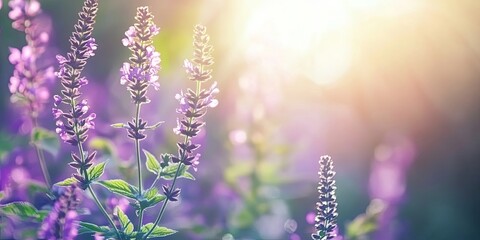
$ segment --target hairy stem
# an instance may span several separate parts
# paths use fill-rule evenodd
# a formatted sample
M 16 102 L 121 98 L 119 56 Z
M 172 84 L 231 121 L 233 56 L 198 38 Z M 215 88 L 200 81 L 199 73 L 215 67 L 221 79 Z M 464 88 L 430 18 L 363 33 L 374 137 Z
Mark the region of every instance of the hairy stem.
M 112 219 L 108 214 L 96 195 L 93 189 L 89 183 L 87 187 L 93 197 L 98 207 L 107 219 L 109 223 L 114 229 L 117 236 L 120 240 L 120 234 L 115 224 Z M 78 124 L 76 120 L 75 119 L 74 128 L 75 133 L 78 143 L 78 149 L 80 157 L 82 162 L 85 162 L 85 156 L 83 146 L 80 137 L 78 129 Z M 87 170 L 83 168 L 83 171 L 79 174 L 82 174 L 87 182 L 89 181 L 88 176 Z M 70 102 L 70 107 L 71 105 L 72 110 L 74 110 L 76 106 L 76 102 L 72 99 Z
M 118 230 L 115 224 L 112 219 L 108 214 L 105 209 L 102 205 L 92 188 L 91 185 L 87 185 L 89 186 L 87 187 L 90 193 L 94 199 L 98 207 L 107 219 L 110 225 L 112 225 L 118 238 L 120 239 L 120 235 Z
M 46 184 L 48 188 L 48 192 L 51 193 L 52 185 L 51 180 L 46 163 L 44 154 L 43 150 L 39 148 L 36 144 L 33 144 L 34 147 L 36 151 L 37 157 L 39 161 L 43 176 Z M 33 128 L 37 128 L 38 126 L 37 118 L 35 116 L 31 116 L 31 119 L 33 124 Z
M 155 221 L 153 226 L 150 230 L 143 238 L 146 239 L 151 233 L 153 231 L 160 221 L 165 211 L 167 203 L 168 203 L 168 199 L 167 197 L 163 203 L 161 210 Z M 181 161 L 180 161 L 176 171 L 176 173 L 173 179 L 172 185 L 170 187 L 169 191 L 173 191 L 177 179 L 181 168 L 182 166 L 182 162 L 186 156 L 184 152 L 181 157 Z M 201 90 L 201 82 L 197 81 L 196 86 L 196 96 L 197 94 L 197 97 Z M 190 138 L 187 135 L 184 140 L 184 144 L 188 142 Z M 188 120 L 190 124 L 195 119 L 191 116 Z
M 143 239 L 147 239 L 148 237 L 153 231 L 160 221 L 164 213 L 168 202 L 168 198 L 167 197 L 163 203 L 163 204 L 159 214 L 156 219 L 153 226 L 146 235 L 143 236 Z M 179 164 L 170 189 L 171 192 L 173 190 L 177 179 L 179 174 L 182 163 L 180 162 Z
M 136 156 L 138 171 L 138 180 L 139 192 L 141 196 L 143 193 L 142 172 L 141 164 L 140 145 L 140 141 L 139 139 L 135 139 L 135 148 Z M 138 103 L 136 105 L 136 109 L 135 120 L 136 126 L 138 129 L 139 125 L 140 113 L 141 105 L 142 104 Z M 143 215 L 144 209 L 140 208 L 139 212 L 138 223 L 138 229 L 140 230 L 143 223 Z

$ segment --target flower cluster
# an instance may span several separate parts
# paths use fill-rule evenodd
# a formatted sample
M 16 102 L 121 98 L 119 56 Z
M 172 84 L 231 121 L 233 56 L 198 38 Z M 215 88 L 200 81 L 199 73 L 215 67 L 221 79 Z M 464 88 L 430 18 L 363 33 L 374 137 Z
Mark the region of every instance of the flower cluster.
M 43 108 L 49 97 L 49 92 L 44 84 L 54 79 L 53 67 L 49 66 L 42 57 L 46 49 L 49 39 L 48 33 L 43 23 L 36 18 L 41 12 L 40 3 L 36 0 L 11 0 L 9 3 L 11 10 L 8 15 L 13 22 L 12 27 L 17 30 L 25 33 L 27 45 L 20 49 L 10 48 L 9 62 L 15 66 L 12 77 L 10 78 L 9 89 L 12 95 L 12 102 L 18 102 L 25 106 L 31 118 L 36 118 L 38 114 Z
M 318 173 L 320 179 L 318 188 L 319 196 L 319 202 L 317 202 L 317 215 L 315 219 L 316 224 L 315 225 L 317 232 L 314 234 L 312 234 L 312 238 L 316 240 L 324 240 L 333 239 L 336 235 L 335 231 L 336 226 L 337 212 L 337 205 L 335 192 L 336 188 L 334 179 L 335 173 L 333 169 L 333 159 L 329 156 L 326 155 L 321 157 L 319 162 L 320 166 L 320 169 Z
M 88 83 L 86 78 L 80 76 L 85 66 L 88 59 L 93 56 L 97 46 L 92 35 L 93 28 L 98 7 L 98 0 L 86 0 L 79 15 L 79 19 L 75 26 L 75 30 L 70 38 L 71 47 L 71 51 L 67 53 L 67 57 L 56 55 L 60 65 L 59 71 L 55 74 L 61 79 L 61 83 L 64 89 L 61 91 L 62 96 L 54 95 L 54 107 L 52 111 L 56 120 L 56 131 L 64 141 L 74 146 L 78 146 L 80 157 L 73 153 L 72 154 L 73 161 L 69 164 L 79 172 L 73 175 L 79 181 L 81 189 L 85 189 L 88 185 L 89 181 L 86 170 L 92 165 L 96 152 L 94 152 L 89 155 L 83 151 L 82 145 L 88 137 L 87 131 L 95 127 L 93 120 L 97 117 L 94 112 L 87 115 L 89 108 L 87 100 L 81 100 L 80 88 Z M 66 110 L 59 109 L 62 103 L 66 105 Z
M 124 63 L 121 69 L 121 79 L 120 81 L 122 85 L 127 84 L 127 87 L 135 104 L 147 103 L 149 100 L 146 95 L 148 86 L 152 86 L 157 90 L 159 89 L 158 76 L 158 72 L 160 68 L 160 54 L 155 49 L 152 43 L 152 38 L 159 33 L 159 28 L 154 24 L 153 20 L 154 16 L 150 12 L 148 7 L 139 7 L 135 18 L 137 22 L 127 30 L 125 34 L 127 36 L 122 41 L 123 45 L 129 48 L 132 53 L 132 57 L 129 58 L 130 62 Z
M 94 112 L 87 115 L 89 108 L 87 100 L 80 100 L 80 88 L 88 83 L 87 79 L 80 75 L 88 59 L 94 55 L 94 51 L 97 47 L 95 40 L 92 36 L 93 27 L 98 7 L 98 0 L 86 0 L 82 10 L 79 14 L 79 20 L 75 26 L 75 30 L 70 38 L 71 50 L 66 57 L 60 55 L 56 56 L 61 68 L 55 74 L 61 79 L 61 83 L 64 89 L 61 92 L 63 96 L 55 95 L 54 98 L 53 116 L 57 119 L 56 125 L 57 125 L 56 131 L 64 141 L 74 146 L 83 143 L 87 138 L 87 132 L 95 126 L 93 121 L 96 116 Z M 68 106 L 68 111 L 65 112 L 60 109 L 61 102 Z
M 56 200 L 52 210 L 49 214 L 44 220 L 39 230 L 38 235 L 39 239 L 64 239 L 66 240 L 73 239 L 77 236 L 78 232 L 77 227 L 75 222 L 78 215 L 76 210 L 78 205 L 80 201 L 80 196 L 79 189 L 74 185 L 69 186 L 71 187 L 66 188 L 57 200 Z
M 178 156 L 173 156 L 171 160 L 175 163 L 180 162 L 188 166 L 192 165 L 197 166 L 200 155 L 193 152 L 201 145 L 192 143 L 191 139 L 198 135 L 201 129 L 206 123 L 200 120 L 206 113 L 208 107 L 214 107 L 218 105 L 218 101 L 213 96 L 219 92 L 215 82 L 209 89 L 202 89 L 201 84 L 210 79 L 212 70 L 207 68 L 213 64 L 213 59 L 211 55 L 212 50 L 212 46 L 208 44 L 210 38 L 206 33 L 206 26 L 196 25 L 194 31 L 194 56 L 193 61 L 185 60 L 184 65 L 186 72 L 190 75 L 189 79 L 197 83 L 196 91 L 189 89 L 185 92 L 182 91 L 174 97 L 179 101 L 180 106 L 176 111 L 183 116 L 177 119 L 177 127 L 173 129 L 175 134 L 184 136 L 185 141 L 177 143 L 179 149 Z

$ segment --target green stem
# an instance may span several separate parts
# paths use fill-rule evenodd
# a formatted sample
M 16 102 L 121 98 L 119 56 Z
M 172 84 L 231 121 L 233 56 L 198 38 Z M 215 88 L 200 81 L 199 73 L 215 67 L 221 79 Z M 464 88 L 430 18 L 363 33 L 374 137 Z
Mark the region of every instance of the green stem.
M 120 240 L 120 233 L 118 229 L 113 221 L 104 208 L 93 190 L 92 186 L 88 183 L 87 188 L 93 197 L 98 207 L 107 219 L 109 223 L 114 229 L 117 236 Z M 74 126 L 74 130 L 76 138 L 77 138 L 78 144 L 77 143 L 79 153 L 82 163 L 86 162 L 85 161 L 85 156 L 83 146 L 80 137 L 78 129 L 78 124 L 76 119 L 75 118 Z M 82 174 L 85 178 L 85 182 L 89 182 L 88 173 L 86 169 L 83 169 L 83 171 L 79 173 Z M 70 105 L 73 111 L 75 109 L 76 105 L 75 101 L 71 99 Z
M 137 164 L 138 172 L 138 181 L 139 191 L 140 195 L 143 195 L 142 171 L 141 164 L 140 145 L 140 141 L 139 139 L 135 139 L 135 148 Z M 137 128 L 139 127 L 139 123 L 140 115 L 141 104 L 137 102 L 136 106 L 135 123 Z M 138 223 L 138 229 L 140 230 L 143 223 L 143 215 L 144 209 L 140 208 L 139 212 Z
M 164 213 L 168 202 L 168 197 L 163 203 L 161 210 L 155 221 L 153 226 L 146 235 L 143 236 L 143 239 L 147 239 L 148 237 L 153 231 L 160 221 Z M 180 162 L 179 164 L 175 175 L 171 186 L 169 190 L 170 191 L 172 191 L 173 190 L 177 179 L 179 174 L 182 163 Z
M 89 183 L 88 187 L 87 187 L 90 193 L 93 197 L 98 207 L 107 219 L 108 220 L 110 225 L 112 225 L 118 238 L 120 239 L 120 236 L 119 231 L 116 226 L 112 219 L 108 214 L 105 209 L 100 202 L 98 198 L 92 188 L 90 184 Z
M 39 147 L 35 144 L 33 144 L 36 151 L 37 157 L 39 161 L 43 176 L 48 187 L 48 192 L 51 193 L 52 185 L 51 180 L 46 163 L 44 153 L 42 149 L 38 148 Z M 32 115 L 32 119 L 33 127 L 36 128 L 38 127 L 37 118 L 33 116 Z
M 153 226 L 146 235 L 144 235 L 143 239 L 147 239 L 147 238 L 152 232 L 158 224 L 160 221 L 165 211 L 168 201 L 168 197 L 163 203 L 161 210 L 155 221 Z M 171 186 L 169 190 L 170 192 L 173 191 L 177 179 L 181 168 L 183 159 L 185 158 L 185 154 L 181 155 L 181 160 L 178 166 Z M 197 97 L 200 92 L 201 88 L 201 82 L 197 81 L 196 84 L 196 93 Z M 187 135 L 184 140 L 184 143 L 187 143 L 189 141 L 189 137 Z M 191 116 L 188 120 L 190 124 L 195 119 Z M 154 182 L 155 184 L 156 182 L 157 178 Z

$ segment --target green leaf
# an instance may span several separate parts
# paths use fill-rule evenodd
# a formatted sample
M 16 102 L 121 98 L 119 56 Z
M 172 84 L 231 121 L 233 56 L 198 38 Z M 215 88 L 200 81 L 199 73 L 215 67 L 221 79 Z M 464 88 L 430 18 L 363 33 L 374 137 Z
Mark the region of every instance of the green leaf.
M 119 179 L 114 179 L 112 180 L 98 181 L 99 185 L 100 184 L 112 192 L 127 197 L 127 198 L 136 199 L 138 195 L 138 189 L 134 186 L 131 185 L 123 180 Z
M 90 148 L 90 149 L 94 149 L 99 151 L 107 155 L 113 156 L 116 152 L 116 149 L 114 144 L 108 139 L 106 138 L 96 137 L 92 139 L 91 139 L 88 144 Z
M 145 192 L 144 196 L 147 200 L 152 198 L 156 196 L 155 195 L 159 194 L 158 193 L 158 189 L 153 187 L 149 189 Z
M 162 169 L 162 170 L 160 173 L 160 177 L 166 180 L 173 180 L 177 171 L 177 169 L 179 165 L 179 163 L 174 163 L 176 164 L 171 164 Z M 186 166 L 182 164 L 179 171 L 178 178 L 185 178 L 193 180 L 195 180 L 195 178 L 191 174 L 186 172 L 187 168 Z
M 0 213 L 2 213 L 8 215 L 12 215 L 20 217 L 21 219 L 36 218 L 38 217 L 38 211 L 34 206 L 27 202 L 13 202 L 4 205 L 0 205 Z
M 5 196 L 5 192 L 4 191 L 0 191 L 0 200 L 2 200 Z
M 144 196 L 145 200 L 140 202 L 143 209 L 146 209 L 154 206 L 160 202 L 166 199 L 166 196 L 163 195 L 158 193 L 158 189 L 154 188 L 151 188 L 146 192 Z
M 117 123 L 109 125 L 114 128 L 121 128 L 125 127 L 125 124 L 123 123 Z
M 69 186 L 78 182 L 76 178 L 72 177 L 68 178 L 60 182 L 55 183 L 55 185 L 62 186 Z
M 179 177 L 188 179 L 192 180 L 196 180 L 195 178 L 190 172 L 186 171 Z
M 152 233 L 148 236 L 148 238 L 163 237 L 171 235 L 177 232 L 177 231 L 165 227 L 155 226 L 155 228 L 153 223 L 149 223 L 141 227 L 141 232 L 145 234 L 148 233 L 153 227 L 153 229 Z
M 29 196 L 33 198 L 34 195 L 38 193 L 48 193 L 49 191 L 48 187 L 43 183 L 38 181 L 33 180 L 29 180 L 27 183 L 27 191 Z
M 38 222 L 44 222 L 42 221 L 46 218 L 44 217 L 47 217 L 51 210 L 38 210 L 36 219 L 37 219 Z
M 32 138 L 32 143 L 39 148 L 48 152 L 55 156 L 58 154 L 60 147 L 60 143 L 57 137 L 56 133 L 43 128 L 37 127 L 35 127 L 32 131 L 31 140 Z
M 146 161 L 146 166 L 149 171 L 157 175 L 158 175 L 161 169 L 159 161 L 157 160 L 155 156 L 146 150 L 143 150 L 147 160 Z
M 163 121 L 159 122 L 158 122 L 154 125 L 150 126 L 146 126 L 145 129 L 152 130 L 156 129 L 157 128 L 162 124 L 165 122 Z
M 105 233 L 109 232 L 110 229 L 108 227 L 104 226 L 99 226 L 91 223 L 83 222 L 79 222 L 78 234 L 95 233 Z
M 95 165 L 94 165 L 87 169 L 88 177 L 91 180 L 89 181 L 94 181 L 100 177 L 104 172 L 105 167 L 106 163 L 107 162 L 102 162 L 102 163 Z
M 134 225 L 133 224 L 125 213 L 118 207 L 117 207 L 113 210 L 115 211 L 118 217 L 124 231 L 124 233 L 128 235 L 132 233 L 134 229 Z

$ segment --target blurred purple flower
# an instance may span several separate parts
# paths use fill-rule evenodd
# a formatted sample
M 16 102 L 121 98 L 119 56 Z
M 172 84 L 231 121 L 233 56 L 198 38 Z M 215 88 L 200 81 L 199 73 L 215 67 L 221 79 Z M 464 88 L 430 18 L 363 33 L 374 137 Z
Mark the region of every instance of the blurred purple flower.
M 392 240 L 397 238 L 392 222 L 395 218 L 397 210 L 405 196 L 406 186 L 406 175 L 411 163 L 415 157 L 415 146 L 407 139 L 400 136 L 391 136 L 387 138 L 386 143 L 378 146 L 375 151 L 375 160 L 372 166 L 372 171 L 370 177 L 370 196 L 372 200 L 380 200 L 385 204 L 386 208 L 379 216 L 377 229 L 379 229 L 374 235 L 374 239 Z
M 49 96 L 49 92 L 45 84 L 54 78 L 53 67 L 49 66 L 42 57 L 45 52 L 49 39 L 48 33 L 49 29 L 44 26 L 43 22 L 38 20 L 38 17 L 41 12 L 40 3 L 35 0 L 26 1 L 24 0 L 11 0 L 9 3 L 10 8 L 9 17 L 13 21 L 12 27 L 17 30 L 25 33 L 27 45 L 20 49 L 10 48 L 9 62 L 14 65 L 14 72 L 10 79 L 9 88 L 12 95 L 11 101 L 15 103 L 19 103 L 24 106 L 28 116 L 34 121 L 38 116 L 39 112 L 43 110 L 44 106 L 48 101 Z
M 64 188 L 63 192 L 55 202 L 54 206 L 49 214 L 44 220 L 39 230 L 38 235 L 39 239 L 63 239 L 68 240 L 73 239 L 77 236 L 78 232 L 77 227 L 75 222 L 77 219 L 78 215 L 76 211 L 78 205 L 80 201 L 80 196 L 79 189 L 74 185 L 71 186 L 67 188 Z

